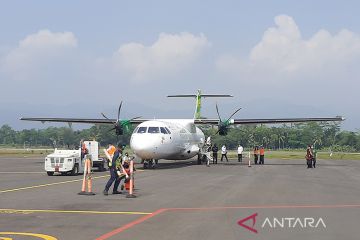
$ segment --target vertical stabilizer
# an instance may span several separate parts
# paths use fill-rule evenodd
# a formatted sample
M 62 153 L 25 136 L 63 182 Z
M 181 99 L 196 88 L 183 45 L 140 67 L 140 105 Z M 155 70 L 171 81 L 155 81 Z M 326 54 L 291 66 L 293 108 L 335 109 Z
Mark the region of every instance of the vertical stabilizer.
M 195 98 L 196 100 L 196 104 L 194 116 L 194 119 L 201 119 L 201 102 L 202 98 L 211 97 L 233 97 L 232 95 L 218 94 L 202 94 L 200 88 L 195 96 L 195 94 L 171 95 L 167 96 L 168 97 L 186 97 Z

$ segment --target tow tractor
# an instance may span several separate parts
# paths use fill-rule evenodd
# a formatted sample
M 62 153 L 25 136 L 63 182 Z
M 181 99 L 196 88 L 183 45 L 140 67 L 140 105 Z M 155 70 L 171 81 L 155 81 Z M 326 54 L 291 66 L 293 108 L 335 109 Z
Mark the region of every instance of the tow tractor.
M 45 159 L 45 170 L 48 176 L 52 176 L 57 172 L 62 175 L 66 175 L 68 174 L 72 175 L 76 175 L 80 173 L 83 173 L 84 169 L 84 160 L 81 160 L 81 148 L 73 150 L 62 150 L 55 148 L 54 153 L 48 155 Z M 100 171 L 106 170 L 107 163 L 106 163 L 105 159 L 99 157 L 99 145 L 97 141 L 84 141 L 85 145 L 88 150 L 88 152 L 91 156 L 92 163 L 92 167 L 96 167 Z

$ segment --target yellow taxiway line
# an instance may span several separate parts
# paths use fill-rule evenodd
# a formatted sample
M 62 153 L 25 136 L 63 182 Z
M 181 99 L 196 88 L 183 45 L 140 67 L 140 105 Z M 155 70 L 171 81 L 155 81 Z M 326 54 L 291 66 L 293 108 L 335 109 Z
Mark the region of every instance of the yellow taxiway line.
M 63 184 L 77 182 L 83 181 L 83 178 L 79 179 L 72 180 L 57 182 L 53 183 L 43 184 L 31 186 L 18 188 L 2 190 L 0 190 L 0 193 L 3 193 L 12 192 L 24 190 L 38 188 L 50 186 Z M 101 175 L 103 176 L 97 176 L 92 178 L 92 179 L 96 179 L 108 177 L 111 175 Z M 144 170 L 137 170 L 137 172 L 142 172 L 146 170 Z
M 3 193 L 12 192 L 24 190 L 38 188 L 50 186 L 63 184 L 76 182 L 83 181 L 83 178 L 79 179 L 65 181 L 52 183 L 36 185 L 32 186 L 18 188 L 3 190 L 0 191 L 0 193 Z M 109 175 L 105 175 L 101 176 L 93 177 L 93 179 L 95 179 L 109 177 Z
M 78 210 L 45 210 L 25 209 L 27 210 L 19 209 L 0 209 L 0 214 L 22 213 L 30 214 L 31 213 L 66 213 L 85 214 L 115 214 L 134 215 L 148 215 L 152 213 L 147 212 L 143 212 L 123 211 L 106 211 Z
M 15 235 L 26 236 L 35 237 L 40 239 L 49 240 L 57 240 L 57 238 L 47 235 L 43 234 L 31 233 L 27 233 L 11 232 L 0 232 L 0 235 L 10 235 L 10 236 Z M 0 236 L 0 239 L 3 240 L 13 240 L 13 238 L 6 237 L 2 237 Z

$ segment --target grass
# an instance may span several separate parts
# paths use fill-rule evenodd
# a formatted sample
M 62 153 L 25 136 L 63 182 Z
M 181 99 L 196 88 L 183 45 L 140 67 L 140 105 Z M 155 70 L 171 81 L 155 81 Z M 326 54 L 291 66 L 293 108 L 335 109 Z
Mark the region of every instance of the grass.
M 18 148 L 0 148 L 0 156 L 40 156 L 45 156 L 53 152 L 55 150 L 51 149 L 34 149 L 26 148 L 28 149 Z

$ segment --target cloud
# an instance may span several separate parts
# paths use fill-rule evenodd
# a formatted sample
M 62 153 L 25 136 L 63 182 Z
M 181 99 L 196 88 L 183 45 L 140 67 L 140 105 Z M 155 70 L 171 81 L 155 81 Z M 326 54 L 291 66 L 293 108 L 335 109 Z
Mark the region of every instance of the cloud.
M 61 59 L 73 49 L 77 47 L 77 40 L 73 33 L 69 32 L 52 32 L 48 30 L 41 30 L 36 33 L 28 35 L 22 40 L 21 40 L 16 48 L 11 50 L 2 60 L 1 58 L 0 67 L 1 71 L 5 72 L 16 79 L 24 79 L 29 78 L 32 74 L 46 70 L 45 67 L 49 65 L 53 60 L 57 61 Z
M 332 34 L 325 30 L 320 30 L 307 40 L 303 38 L 299 29 L 292 17 L 285 15 L 280 15 L 275 17 L 275 27 L 268 28 L 264 33 L 261 41 L 252 48 L 248 57 L 244 58 L 232 55 L 225 55 L 219 58 L 217 62 L 218 69 L 224 72 L 235 73 L 244 73 L 264 71 L 275 74 L 286 74 L 290 75 L 297 74 L 310 74 L 325 73 L 331 70 L 346 68 L 350 64 L 360 59 L 360 36 L 348 30 L 344 29 L 335 34 Z
M 176 73 L 191 66 L 191 65 L 203 52 L 206 48 L 210 46 L 209 42 L 203 34 L 197 36 L 186 32 L 178 34 L 171 34 L 161 33 L 156 41 L 152 45 L 148 46 L 138 43 L 128 43 L 123 45 L 114 53 L 112 61 L 114 69 L 120 72 L 124 72 L 137 81 L 144 81 L 155 77 L 168 76 Z

